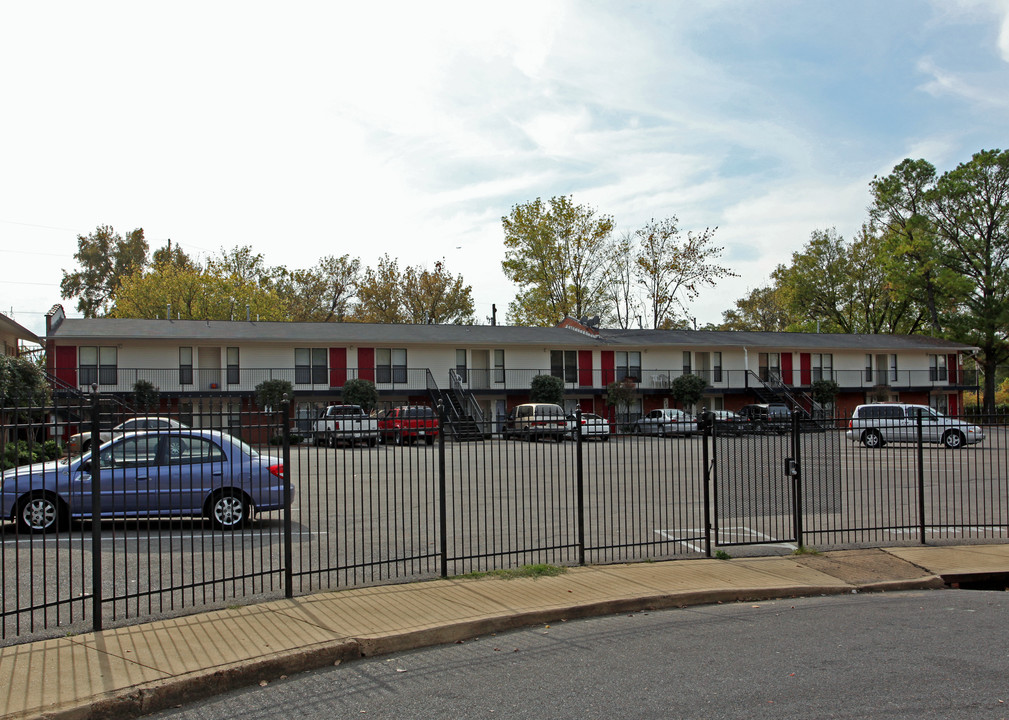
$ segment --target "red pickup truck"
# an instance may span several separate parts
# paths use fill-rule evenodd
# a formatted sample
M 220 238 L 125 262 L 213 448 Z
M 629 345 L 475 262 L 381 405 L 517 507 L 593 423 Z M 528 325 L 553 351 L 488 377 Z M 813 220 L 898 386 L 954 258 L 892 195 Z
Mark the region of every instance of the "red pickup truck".
M 384 441 L 399 444 L 411 443 L 422 439 L 429 445 L 434 444 L 439 432 L 439 418 L 433 409 L 427 406 L 402 406 L 388 410 L 379 417 L 379 432 Z

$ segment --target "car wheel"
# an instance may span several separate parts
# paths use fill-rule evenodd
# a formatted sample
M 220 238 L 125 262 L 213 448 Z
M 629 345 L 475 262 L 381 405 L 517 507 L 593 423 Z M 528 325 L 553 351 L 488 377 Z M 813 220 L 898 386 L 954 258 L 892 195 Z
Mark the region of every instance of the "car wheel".
M 603 435 L 600 437 L 601 441 L 606 442 L 610 439 L 609 436 L 610 435 Z
M 948 448 L 955 449 L 962 448 L 965 443 L 965 438 L 959 431 L 949 431 L 942 437 L 942 443 Z
M 336 442 L 335 433 L 328 433 L 326 437 L 326 446 L 329 447 L 335 448 L 337 444 Z
M 372 437 L 368 439 L 367 444 L 370 447 L 376 447 L 378 444 L 378 438 L 376 437 Z
M 402 434 L 398 432 L 395 436 L 395 444 L 401 447 L 404 443 L 404 438 Z
M 555 442 L 559 443 L 563 442 L 565 438 L 563 434 L 558 434 L 557 433 Z
M 862 440 L 863 445 L 868 448 L 878 448 L 883 446 L 883 439 L 881 435 L 877 430 L 872 429 L 863 433 Z
M 65 513 L 58 499 L 46 492 L 34 492 L 20 500 L 17 510 L 18 527 L 22 531 L 30 533 L 44 533 L 57 531 L 63 523 Z
M 219 491 L 214 495 L 208 505 L 207 515 L 216 529 L 221 530 L 232 530 L 240 528 L 248 521 L 251 507 L 244 494 L 237 490 L 229 489 Z
M 431 436 L 427 436 L 426 438 L 425 436 L 425 443 L 429 446 L 434 444 L 435 438 L 435 437 Z

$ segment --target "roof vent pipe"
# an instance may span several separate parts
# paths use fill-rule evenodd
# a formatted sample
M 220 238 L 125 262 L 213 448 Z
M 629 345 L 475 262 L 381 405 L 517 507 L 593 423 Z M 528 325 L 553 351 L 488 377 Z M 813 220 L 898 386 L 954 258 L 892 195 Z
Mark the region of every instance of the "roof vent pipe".
M 251 321 L 251 308 L 249 304 L 247 304 L 246 307 L 246 322 Z
M 171 320 L 171 302 L 167 303 L 167 308 L 166 319 Z

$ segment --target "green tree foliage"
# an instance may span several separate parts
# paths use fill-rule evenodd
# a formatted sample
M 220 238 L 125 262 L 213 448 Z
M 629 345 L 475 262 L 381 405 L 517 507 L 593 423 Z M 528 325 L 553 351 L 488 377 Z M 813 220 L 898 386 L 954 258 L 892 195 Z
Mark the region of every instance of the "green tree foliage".
M 959 278 L 956 294 L 961 310 L 950 321 L 950 331 L 955 338 L 981 347 L 981 361 L 985 375 L 984 410 L 993 413 L 996 384 L 996 367 L 1009 359 L 1009 345 L 1005 336 L 1009 325 L 1009 151 L 991 150 L 977 152 L 971 160 L 942 175 L 929 195 L 933 220 L 939 240 L 941 263 Z
M 786 331 L 793 322 L 793 317 L 786 306 L 780 289 L 776 285 L 756 288 L 746 296 L 735 301 L 735 308 L 723 312 L 723 323 L 717 328 L 721 330 L 744 331 L 777 332 Z
M 613 218 L 603 215 L 597 216 L 595 209 L 575 204 L 570 196 L 553 197 L 546 203 L 540 198 L 528 203 L 514 206 L 510 214 L 501 218 L 504 231 L 505 258 L 502 268 L 506 276 L 519 287 L 519 293 L 509 306 L 508 314 L 509 322 L 526 325 L 545 326 L 557 325 L 565 316 L 580 317 L 590 314 L 599 314 L 605 303 L 606 281 L 606 259 L 610 249 L 609 238 L 613 228 Z
M 49 401 L 49 386 L 44 373 L 38 365 L 25 358 L 5 355 L 0 355 L 0 407 L 15 408 L 23 408 L 45 406 Z
M 380 259 L 377 268 L 365 268 L 357 293 L 359 303 L 354 313 L 353 319 L 358 322 L 381 323 L 406 323 L 406 315 L 403 309 L 402 294 L 402 279 L 397 260 L 391 258 L 386 254 Z
M 530 387 L 530 401 L 540 403 L 553 403 L 563 406 L 564 394 L 564 383 L 561 378 L 551 375 L 541 375 L 533 376 Z
M 370 412 L 377 407 L 379 398 L 378 391 L 374 383 L 368 380 L 356 378 L 346 381 L 342 389 L 342 398 L 344 403 L 348 404 L 359 405 L 366 412 Z
M 197 263 L 177 244 L 173 245 L 169 238 L 165 246 L 154 251 L 152 255 L 152 266 L 157 267 L 168 265 L 180 269 L 196 269 Z
M 280 410 L 285 396 L 290 400 L 293 398 L 293 386 L 290 381 L 281 379 L 270 379 L 263 381 L 256 385 L 255 390 L 256 403 L 261 409 L 275 412 Z
M 444 261 L 436 261 L 432 271 L 419 267 L 409 267 L 404 271 L 402 279 L 402 300 L 407 321 L 413 323 L 456 324 L 472 324 L 474 311 L 471 286 L 465 284 L 461 275 L 455 276 L 445 270 Z
M 700 400 L 707 385 L 704 379 L 697 375 L 688 373 L 676 377 L 670 384 L 670 395 L 685 409 L 693 408 Z
M 724 248 L 712 245 L 715 229 L 706 229 L 698 234 L 688 233 L 686 239 L 682 239 L 677 217 L 673 216 L 662 220 L 653 220 L 637 231 L 638 245 L 634 268 L 638 282 L 645 289 L 645 298 L 651 311 L 652 328 L 667 328 L 683 324 L 684 318 L 678 316 L 679 311 L 685 312 L 685 303 L 696 299 L 702 287 L 715 285 L 717 279 L 737 275 L 730 270 L 716 263 Z
M 160 398 L 160 391 L 150 381 L 143 379 L 138 379 L 134 384 L 133 389 L 134 403 L 136 408 L 143 412 L 149 412 L 157 409 Z
M 147 262 L 148 247 L 142 228 L 137 228 L 123 237 L 116 233 L 111 226 L 100 226 L 88 236 L 77 235 L 78 249 L 74 256 L 80 268 L 72 273 L 64 270 L 60 287 L 62 296 L 66 298 L 78 298 L 77 309 L 87 318 L 99 317 L 107 313 L 124 279 L 142 270 Z
M 810 394 L 815 402 L 821 405 L 828 405 L 832 403 L 838 394 L 840 390 L 838 383 L 831 379 L 826 378 L 822 378 L 812 382 L 810 388 Z
M 350 318 L 352 310 L 352 303 L 360 283 L 361 261 L 346 254 L 342 256 L 324 256 L 315 267 L 290 271 L 282 267 L 275 273 L 275 287 L 278 295 L 285 300 L 288 317 L 291 321 L 343 322 Z
M 624 381 L 622 382 L 614 382 L 607 385 L 607 392 L 606 401 L 608 405 L 616 407 L 618 412 L 622 410 L 624 417 L 630 414 L 630 409 L 638 399 L 638 395 L 633 382 Z

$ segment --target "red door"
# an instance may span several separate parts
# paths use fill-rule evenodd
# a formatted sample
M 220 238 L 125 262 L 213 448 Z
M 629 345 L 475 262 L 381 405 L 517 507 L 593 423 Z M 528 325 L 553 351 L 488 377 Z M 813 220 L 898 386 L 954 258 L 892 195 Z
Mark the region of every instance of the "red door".
M 605 387 L 615 381 L 615 360 L 614 351 L 603 351 L 600 353 L 601 359 L 601 386 Z
M 585 387 L 591 387 L 593 384 L 592 380 L 593 370 L 592 363 L 593 359 L 591 350 L 580 350 L 578 353 L 578 371 L 579 385 Z
M 58 380 L 65 382 L 72 387 L 76 387 L 78 383 L 77 376 L 77 346 L 56 346 L 55 351 L 55 370 L 54 374 Z
M 329 348 L 329 361 L 330 387 L 343 387 L 347 379 L 347 353 L 346 348 Z
M 784 384 L 790 386 L 794 384 L 793 369 L 793 358 L 791 352 L 781 353 L 781 366 L 782 380 Z
M 811 353 L 800 353 L 800 385 L 807 386 L 811 384 Z
M 358 348 L 358 378 L 368 380 L 374 382 L 375 373 L 374 354 L 374 348 Z

